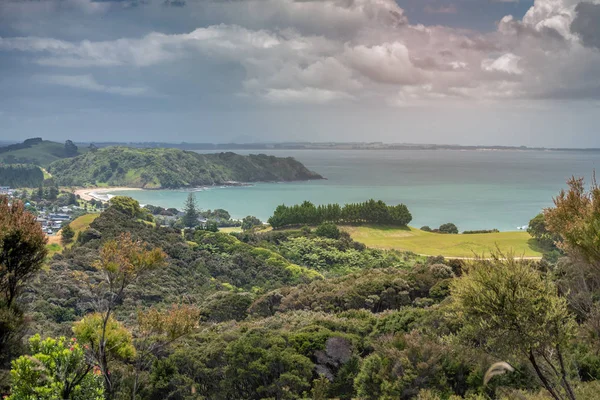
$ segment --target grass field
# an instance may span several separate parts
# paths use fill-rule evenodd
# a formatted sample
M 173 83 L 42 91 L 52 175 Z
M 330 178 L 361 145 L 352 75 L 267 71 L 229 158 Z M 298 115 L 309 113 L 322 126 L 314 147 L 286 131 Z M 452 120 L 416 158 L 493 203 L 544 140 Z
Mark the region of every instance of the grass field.
M 54 161 L 67 157 L 64 147 L 64 143 L 48 141 L 43 141 L 42 143 L 36 144 L 29 148 L 15 150 L 0 154 L 0 162 L 12 163 L 15 158 L 20 162 L 32 163 L 45 168 Z M 88 148 L 80 148 L 78 151 L 79 154 L 85 153 Z
M 222 227 L 224 228 L 219 228 L 219 231 L 225 233 L 231 233 L 238 232 L 242 232 L 242 231 L 241 227 Z
M 512 252 L 516 257 L 541 257 L 542 253 L 528 233 L 523 231 L 492 233 L 487 234 L 449 235 L 426 232 L 415 228 L 398 228 L 367 226 L 343 227 L 355 240 L 373 248 L 402 250 L 424 255 L 471 258 L 477 256 L 489 256 L 490 252 L 498 247 L 504 253 Z
M 70 225 L 75 232 L 75 239 L 77 236 L 77 234 L 87 229 L 92 222 L 100 215 L 98 214 L 87 214 L 73 220 Z M 48 242 L 46 246 L 48 250 L 48 257 L 52 257 L 55 253 L 63 251 L 63 245 L 61 241 L 60 230 L 58 233 L 48 238 Z M 66 247 L 69 247 L 73 244 L 67 244 Z

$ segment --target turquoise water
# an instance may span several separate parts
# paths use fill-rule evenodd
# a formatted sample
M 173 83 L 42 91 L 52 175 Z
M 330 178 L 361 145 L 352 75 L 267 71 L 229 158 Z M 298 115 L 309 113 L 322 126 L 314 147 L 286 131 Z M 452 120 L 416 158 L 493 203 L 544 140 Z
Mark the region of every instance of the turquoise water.
M 529 220 L 544 208 L 552 205 L 552 197 L 566 186 L 565 182 L 572 175 L 585 177 L 589 181 L 594 169 L 600 167 L 600 152 L 477 151 L 425 150 L 416 151 L 304 150 L 269 150 L 269 154 L 280 156 L 292 156 L 328 179 L 320 181 L 285 183 L 260 183 L 247 187 L 197 189 L 195 198 L 202 209 L 225 208 L 237 219 L 252 214 L 265 221 L 277 205 L 284 203 L 289 205 L 309 200 L 316 204 L 359 202 L 371 198 L 380 199 L 390 204 L 405 203 L 413 215 L 412 226 L 428 225 L 435 227 L 447 222 L 455 222 L 460 230 L 487 229 L 513 230 L 527 224 Z M 143 204 L 182 208 L 190 190 L 158 190 L 154 191 L 127 191 L 110 193 L 132 196 Z M 255 151 L 235 151 L 241 154 L 257 153 Z

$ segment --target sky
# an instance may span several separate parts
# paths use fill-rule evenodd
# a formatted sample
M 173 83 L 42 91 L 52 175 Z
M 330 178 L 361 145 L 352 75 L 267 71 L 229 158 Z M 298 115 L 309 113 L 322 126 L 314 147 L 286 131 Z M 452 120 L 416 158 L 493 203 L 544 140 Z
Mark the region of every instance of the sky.
M 22 140 L 33 136 L 53 140 L 98 141 L 229 142 L 342 141 L 567 147 L 600 147 L 600 0 L 133 0 L 0 0 L 0 140 Z

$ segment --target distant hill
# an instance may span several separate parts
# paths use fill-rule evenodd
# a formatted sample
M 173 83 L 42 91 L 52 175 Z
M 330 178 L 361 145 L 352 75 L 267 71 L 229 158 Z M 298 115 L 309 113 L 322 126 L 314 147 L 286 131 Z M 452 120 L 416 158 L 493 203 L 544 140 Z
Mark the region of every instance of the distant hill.
M 45 168 L 53 162 L 60 159 L 77 156 L 86 152 L 88 148 L 74 149 L 70 152 L 66 148 L 65 143 L 61 143 L 50 141 L 46 141 L 40 138 L 26 139 L 23 143 L 12 144 L 7 146 L 0 147 L 0 162 L 8 164 L 34 164 Z
M 244 156 L 229 152 L 216 154 L 198 154 L 193 152 L 163 148 L 143 149 L 124 147 L 109 147 L 96 150 L 74 158 L 56 161 L 49 166 L 49 171 L 58 185 L 71 186 L 120 186 L 146 188 L 177 188 L 224 184 L 229 182 L 290 181 L 324 179 L 318 174 L 309 170 L 299 162 L 292 158 L 280 158 L 263 154 Z

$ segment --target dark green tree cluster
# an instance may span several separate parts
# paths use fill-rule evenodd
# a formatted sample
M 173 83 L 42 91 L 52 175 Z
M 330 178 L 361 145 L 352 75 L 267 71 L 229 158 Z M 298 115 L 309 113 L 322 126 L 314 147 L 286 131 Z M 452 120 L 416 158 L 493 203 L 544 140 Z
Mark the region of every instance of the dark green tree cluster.
M 337 223 L 348 223 L 352 224 L 361 223 L 369 223 L 381 225 L 406 226 L 413 219 L 407 207 L 403 204 L 392 206 L 387 205 L 382 200 L 376 201 L 372 199 L 362 203 L 357 203 L 347 204 L 342 207 L 338 204 L 331 204 L 315 206 L 312 202 L 306 201 L 299 205 L 289 206 L 281 205 L 277 207 L 273 215 L 268 221 L 273 228 L 307 224 L 312 225 L 326 222 Z
M 24 187 L 33 188 L 42 185 L 44 179 L 44 175 L 42 171 L 39 167 L 33 165 L 15 164 L 0 164 L 0 186 L 8 186 L 12 188 L 19 188 Z

